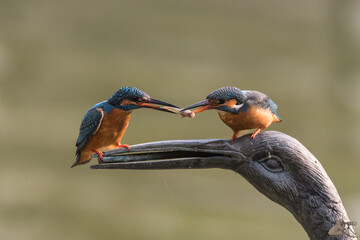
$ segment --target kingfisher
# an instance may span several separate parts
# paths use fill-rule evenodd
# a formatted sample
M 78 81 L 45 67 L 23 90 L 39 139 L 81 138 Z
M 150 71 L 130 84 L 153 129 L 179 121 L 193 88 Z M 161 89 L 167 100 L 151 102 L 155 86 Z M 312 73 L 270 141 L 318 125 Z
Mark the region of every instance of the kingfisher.
M 102 161 L 102 151 L 110 150 L 122 147 L 129 149 L 128 144 L 121 144 L 121 140 L 128 126 L 131 114 L 133 110 L 141 108 L 149 108 L 167 112 L 174 113 L 171 108 L 179 109 L 171 104 L 152 98 L 145 92 L 134 87 L 123 87 L 116 91 L 108 100 L 98 103 L 89 109 L 85 115 L 81 123 L 79 135 L 76 142 L 76 160 L 72 167 L 90 162 L 92 153 L 97 153 Z M 157 104 L 169 107 L 159 107 L 151 104 Z
M 192 109 L 197 107 L 201 107 L 192 112 L 196 114 L 209 109 L 216 109 L 221 120 L 233 130 L 232 141 L 241 136 L 241 130 L 253 129 L 257 130 L 250 136 L 253 138 L 263 129 L 267 128 L 274 122 L 282 122 L 276 111 L 278 106 L 267 96 L 259 91 L 245 90 L 241 90 L 235 87 L 223 87 L 214 91 L 207 96 L 205 100 L 199 102 L 182 109 L 185 110 Z

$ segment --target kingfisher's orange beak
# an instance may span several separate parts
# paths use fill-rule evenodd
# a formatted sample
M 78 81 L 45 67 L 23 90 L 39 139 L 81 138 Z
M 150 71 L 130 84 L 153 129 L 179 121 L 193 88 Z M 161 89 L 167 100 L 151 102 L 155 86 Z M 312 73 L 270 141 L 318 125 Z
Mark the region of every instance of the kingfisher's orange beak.
M 199 108 L 192 112 L 195 114 L 199 113 L 206 110 L 212 109 L 212 106 L 210 105 L 206 105 L 208 106 L 204 106 L 200 108 Z
M 210 104 L 209 100 L 205 99 L 205 100 L 199 102 L 182 109 L 181 111 L 182 111 L 195 108 L 197 107 L 201 107 L 199 108 L 192 112 L 196 114 L 206 110 L 213 109 L 217 108 L 219 106 Z

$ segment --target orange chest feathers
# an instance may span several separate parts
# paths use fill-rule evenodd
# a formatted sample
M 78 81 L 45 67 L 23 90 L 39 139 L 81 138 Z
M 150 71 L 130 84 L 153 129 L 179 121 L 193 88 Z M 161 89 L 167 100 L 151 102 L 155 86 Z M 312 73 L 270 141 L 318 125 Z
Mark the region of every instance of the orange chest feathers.
M 247 111 L 245 112 L 241 112 L 241 110 L 238 114 L 234 114 L 222 111 L 218 111 L 219 116 L 224 123 L 234 130 L 241 130 L 257 128 L 265 128 L 269 126 L 274 120 L 274 115 L 269 109 L 265 109 L 254 107 L 249 107 Z
M 130 111 L 126 111 L 119 109 L 113 109 L 109 114 L 105 114 L 100 126 L 94 137 L 94 138 L 98 140 L 99 145 L 105 146 L 108 145 L 119 145 L 122 138 L 125 132 L 130 120 L 131 113 Z

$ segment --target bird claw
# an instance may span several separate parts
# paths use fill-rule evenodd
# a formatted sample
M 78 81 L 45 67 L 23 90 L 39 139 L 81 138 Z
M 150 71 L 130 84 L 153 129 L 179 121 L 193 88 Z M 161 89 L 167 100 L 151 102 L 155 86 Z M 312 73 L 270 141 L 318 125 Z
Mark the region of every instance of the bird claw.
M 237 133 L 234 133 L 231 140 L 234 141 L 236 138 L 237 140 L 236 134 Z
M 118 147 L 119 148 L 125 147 L 126 148 L 129 150 L 130 150 L 130 146 L 126 144 L 119 144 Z
M 259 127 L 251 136 L 251 138 L 255 138 L 255 137 L 261 130 Z
M 94 153 L 98 154 L 98 156 L 99 160 L 103 161 L 103 152 L 97 150 L 93 150 Z

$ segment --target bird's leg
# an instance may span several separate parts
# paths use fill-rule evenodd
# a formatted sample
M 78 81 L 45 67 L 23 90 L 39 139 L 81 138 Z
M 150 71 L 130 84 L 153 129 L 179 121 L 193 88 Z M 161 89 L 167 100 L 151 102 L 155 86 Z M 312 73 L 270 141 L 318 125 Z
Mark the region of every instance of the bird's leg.
M 119 144 L 118 147 L 119 148 L 125 147 L 126 148 L 129 150 L 130 148 L 130 146 L 126 144 Z
M 97 154 L 98 154 L 98 155 L 101 161 L 102 160 L 103 162 L 103 152 L 96 150 L 91 151 L 95 153 Z
M 255 138 L 255 137 L 261 130 L 261 128 L 258 128 L 251 136 L 251 138 Z
M 235 131 L 232 137 L 232 141 L 234 141 L 237 137 L 236 138 L 236 133 Z
M 243 132 L 244 131 L 240 130 L 233 129 L 233 135 L 231 139 L 233 141 L 238 138 L 241 137 L 241 136 Z

